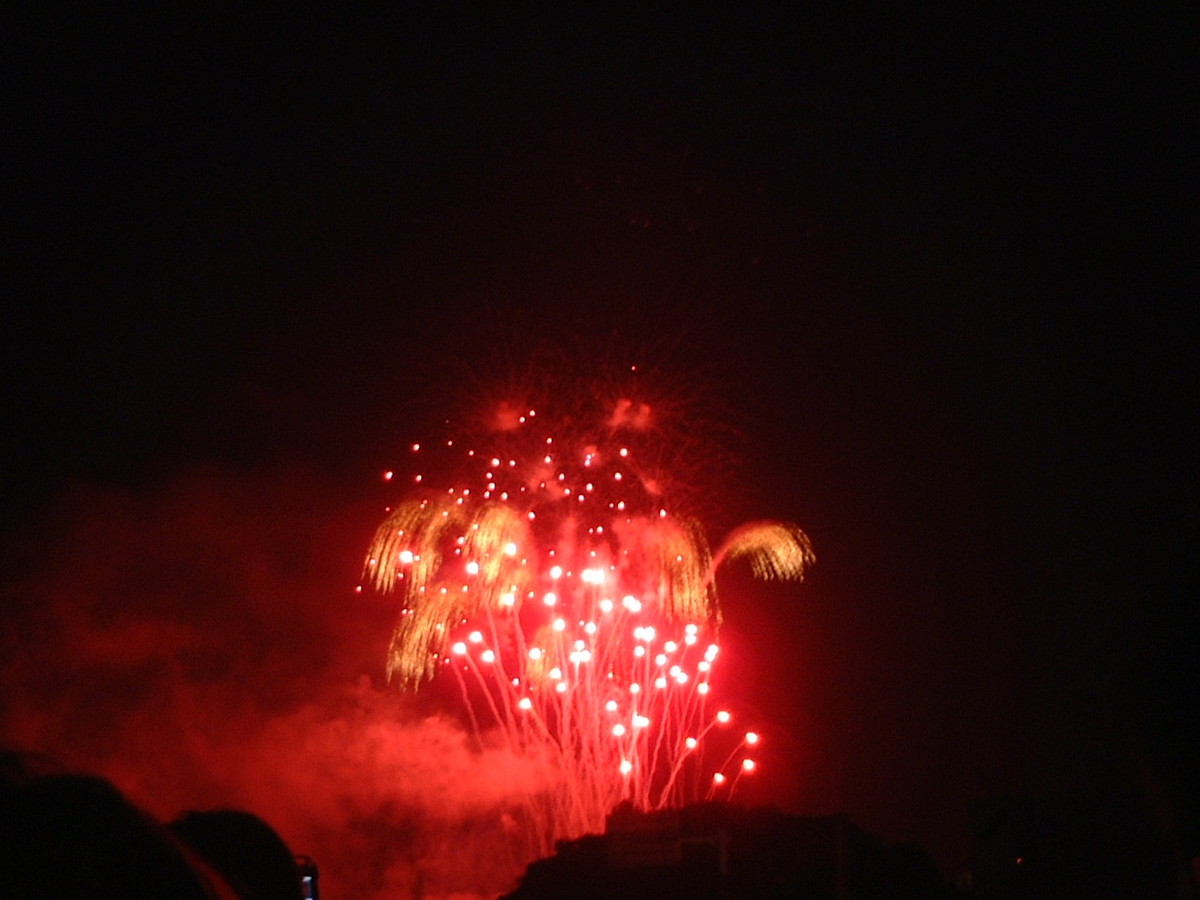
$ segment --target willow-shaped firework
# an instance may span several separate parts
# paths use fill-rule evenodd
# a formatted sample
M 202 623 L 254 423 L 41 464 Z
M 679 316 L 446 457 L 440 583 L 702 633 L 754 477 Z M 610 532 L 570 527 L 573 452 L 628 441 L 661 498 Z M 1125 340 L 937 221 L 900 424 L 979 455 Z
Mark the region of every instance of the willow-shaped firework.
M 799 578 L 815 560 L 807 537 L 796 527 L 774 521 L 742 525 L 712 553 L 699 522 L 671 511 L 664 493 L 665 474 L 638 459 L 654 421 L 649 406 L 620 399 L 589 426 L 574 419 L 550 423 L 534 409 L 500 408 L 481 448 L 444 441 L 437 451 L 451 457 L 457 477 L 437 489 L 423 473 L 415 476 L 413 493 L 394 508 L 379 527 L 367 557 L 366 576 L 378 591 L 398 591 L 403 601 L 388 656 L 388 675 L 409 691 L 445 673 L 457 679 L 467 715 L 478 736 L 504 740 L 514 751 L 544 767 L 553 788 L 528 801 L 527 817 L 537 852 L 546 852 L 555 840 L 602 829 L 605 815 L 622 800 L 646 811 L 683 804 L 723 790 L 725 797 L 755 762 L 745 751 L 759 742 L 757 734 L 748 731 L 719 766 L 703 768 L 709 735 L 732 718 L 709 697 L 721 615 L 713 573 L 726 559 L 746 558 L 759 578 Z

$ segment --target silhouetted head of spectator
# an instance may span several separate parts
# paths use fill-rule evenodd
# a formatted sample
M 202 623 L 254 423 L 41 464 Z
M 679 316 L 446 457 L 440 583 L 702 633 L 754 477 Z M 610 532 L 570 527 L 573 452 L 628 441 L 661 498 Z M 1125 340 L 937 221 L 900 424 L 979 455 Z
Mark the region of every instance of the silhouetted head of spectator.
M 150 900 L 168 897 L 184 900 L 211 900 L 219 895 L 214 886 L 189 864 L 188 857 L 166 829 L 125 799 L 108 781 L 92 776 L 57 774 L 48 775 L 26 768 L 19 757 L 6 753 L 0 776 L 0 898 L 60 898 L 70 900 L 103 896 Z
M 294 855 L 278 834 L 264 821 L 251 813 L 229 809 L 198 812 L 187 812 L 167 827 L 227 880 L 244 900 L 301 900 L 303 894 Z
M 35 753 L 7 748 L 0 748 L 0 791 L 6 791 L 10 788 L 25 784 L 36 778 L 52 775 L 66 774 L 65 770 L 51 758 Z

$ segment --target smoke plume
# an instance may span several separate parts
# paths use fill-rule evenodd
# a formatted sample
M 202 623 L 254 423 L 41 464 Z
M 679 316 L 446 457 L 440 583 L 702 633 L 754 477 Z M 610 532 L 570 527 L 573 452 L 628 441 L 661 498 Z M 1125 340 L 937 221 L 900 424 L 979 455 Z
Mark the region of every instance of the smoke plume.
M 229 806 L 247 809 L 268 819 L 294 850 L 318 860 L 324 897 L 467 896 L 503 891 L 526 862 L 513 835 L 518 797 L 539 787 L 535 770 L 500 747 L 481 746 L 426 698 L 405 696 L 382 682 L 386 648 L 395 611 L 384 598 L 354 591 L 362 554 L 380 511 L 310 471 L 242 472 L 197 467 L 130 490 L 75 484 L 8 543 L 2 596 L 5 624 L 0 641 L 0 744 L 46 754 L 68 768 L 104 775 L 149 812 L 165 821 L 184 810 Z

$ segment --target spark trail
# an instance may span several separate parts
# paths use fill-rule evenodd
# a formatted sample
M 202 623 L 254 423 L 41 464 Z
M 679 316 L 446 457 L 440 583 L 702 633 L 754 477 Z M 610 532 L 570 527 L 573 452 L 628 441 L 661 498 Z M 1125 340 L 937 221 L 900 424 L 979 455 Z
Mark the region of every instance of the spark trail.
M 500 740 L 544 770 L 549 790 L 528 800 L 524 823 L 533 853 L 545 855 L 556 840 L 602 830 L 606 813 L 623 800 L 644 811 L 676 806 L 718 794 L 727 797 L 740 778 L 754 771 L 755 732 L 731 739 L 732 715 L 717 705 L 711 691 L 721 617 L 715 581 L 717 568 L 730 559 L 745 557 L 759 578 L 800 578 L 815 559 L 806 535 L 794 526 L 772 521 L 742 525 L 712 551 L 698 520 L 673 510 L 669 490 L 674 481 L 654 449 L 656 417 L 650 406 L 621 397 L 589 415 L 542 415 L 537 408 L 499 405 L 477 443 L 448 439 L 428 449 L 414 443 L 410 451 L 450 477 L 413 476 L 411 491 L 379 526 L 367 556 L 365 579 L 381 592 L 399 592 L 402 605 L 388 655 L 388 677 L 409 691 L 435 679 L 454 678 L 466 714 L 479 739 Z M 721 736 L 710 757 L 725 757 L 718 767 L 704 761 L 709 744 Z

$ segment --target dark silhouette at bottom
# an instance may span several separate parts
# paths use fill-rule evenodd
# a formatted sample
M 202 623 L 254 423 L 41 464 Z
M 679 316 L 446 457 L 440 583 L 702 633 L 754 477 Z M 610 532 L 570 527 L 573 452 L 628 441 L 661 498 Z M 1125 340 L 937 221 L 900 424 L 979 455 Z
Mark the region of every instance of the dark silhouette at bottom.
M 644 813 L 621 807 L 608 817 L 606 833 L 559 843 L 554 857 L 533 863 L 507 900 L 570 897 L 580 900 L 676 900 L 732 900 L 736 898 L 856 898 L 860 900 L 939 900 L 955 894 L 942 880 L 930 855 L 912 845 L 889 845 L 857 828 L 845 816 L 805 817 L 785 814 L 774 808 L 747 809 L 712 802 L 675 811 Z
M 97 897 L 118 897 L 128 900 L 297 900 L 316 895 L 305 892 L 296 859 L 278 834 L 262 820 L 250 813 L 231 810 L 187 813 L 168 828 L 127 800 L 111 783 L 99 777 L 63 772 L 51 762 L 35 755 L 0 751 L 0 897 L 10 900 L 91 900 Z M 315 867 L 305 858 L 309 884 L 315 887 Z

